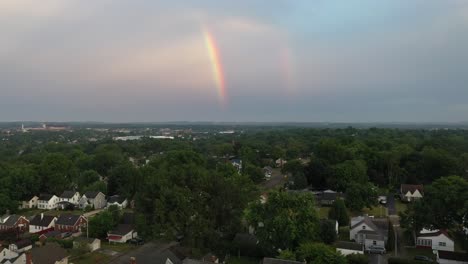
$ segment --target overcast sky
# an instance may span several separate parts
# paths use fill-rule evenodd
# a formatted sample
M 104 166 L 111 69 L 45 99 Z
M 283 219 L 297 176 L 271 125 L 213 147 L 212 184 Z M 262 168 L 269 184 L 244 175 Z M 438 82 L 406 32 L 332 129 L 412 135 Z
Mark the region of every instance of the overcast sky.
M 0 0 L 0 120 L 71 121 L 321 121 L 329 122 L 468 121 L 468 1 L 462 0 L 294 0 L 225 0 L 173 0 L 169 1 L 149 0 Z M 226 97 L 221 101 L 202 30 L 210 31 L 218 46 L 226 87 Z

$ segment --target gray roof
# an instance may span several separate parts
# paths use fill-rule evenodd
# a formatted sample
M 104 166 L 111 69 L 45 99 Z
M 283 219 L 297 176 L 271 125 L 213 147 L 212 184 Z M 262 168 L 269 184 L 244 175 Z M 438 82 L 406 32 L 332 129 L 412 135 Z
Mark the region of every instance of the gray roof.
M 92 199 L 96 198 L 96 196 L 100 193 L 102 192 L 96 191 L 89 191 L 84 194 L 87 198 L 91 198 Z
M 123 203 L 126 199 L 127 198 L 121 197 L 118 195 L 113 195 L 115 196 L 110 196 L 108 200 L 108 203 L 119 203 L 119 204 Z
M 60 233 L 62 232 L 55 230 L 51 231 L 50 231 L 41 235 L 41 236 L 45 236 L 47 238 L 55 237 L 62 234 Z
M 33 219 L 30 221 L 30 225 L 38 226 L 42 226 L 45 227 L 49 225 L 53 220 L 56 217 L 49 215 L 43 215 L 42 218 L 40 214 L 36 215 L 35 215 Z
M 39 199 L 37 200 L 48 201 L 53 197 L 53 195 L 49 194 L 40 194 Z
M 0 224 L 0 225 L 9 226 L 11 227 L 14 226 L 21 216 L 17 215 L 10 215 L 6 221 L 5 222 L 5 223 Z
M 135 223 L 135 214 L 133 213 L 125 212 L 122 216 L 121 220 L 121 224 L 134 225 Z
M 354 229 L 355 227 L 363 224 L 364 223 L 368 226 L 374 230 L 378 230 L 378 228 L 373 222 L 371 218 L 367 216 L 364 216 L 362 220 L 350 227 L 352 228 L 349 229 Z
M 76 215 L 67 214 L 59 216 L 57 221 L 56 222 L 57 225 L 63 225 L 70 226 L 74 226 L 77 222 L 81 216 L 80 215 Z
M 48 243 L 44 246 L 40 247 L 36 247 L 31 250 L 31 256 L 34 263 L 49 264 L 53 264 L 57 261 L 59 261 L 67 257 L 68 255 L 67 251 L 55 243 Z
M 263 264 L 304 264 L 303 262 L 287 260 L 280 259 L 274 258 L 268 258 L 264 257 L 262 261 Z
M 67 198 L 69 199 L 73 197 L 76 193 L 76 191 L 64 191 L 60 196 L 60 198 Z
M 15 243 L 11 243 L 15 245 L 16 245 L 18 249 L 21 249 L 26 247 L 32 245 L 32 244 L 31 240 L 27 239 L 22 239 L 24 240 L 16 241 Z
M 352 242 L 343 241 L 339 241 L 335 243 L 335 247 L 338 248 L 343 249 L 356 250 L 363 251 L 363 245 L 358 243 Z
M 123 224 L 119 224 L 116 229 L 113 230 L 108 232 L 109 235 L 118 235 L 122 236 L 127 234 L 134 230 L 134 229 L 133 225 Z
M 167 259 L 171 259 L 169 260 L 174 264 L 182 264 L 182 260 L 174 254 L 171 250 L 167 249 L 164 250 L 155 256 L 154 256 L 152 260 L 154 264 L 165 264 Z

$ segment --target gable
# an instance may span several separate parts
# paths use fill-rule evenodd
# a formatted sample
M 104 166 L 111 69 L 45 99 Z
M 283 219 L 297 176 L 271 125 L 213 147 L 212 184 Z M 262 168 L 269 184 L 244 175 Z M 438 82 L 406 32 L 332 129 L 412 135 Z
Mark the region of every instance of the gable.
M 418 191 L 420 190 L 415 190 L 413 194 L 414 197 L 422 197 L 422 194 Z

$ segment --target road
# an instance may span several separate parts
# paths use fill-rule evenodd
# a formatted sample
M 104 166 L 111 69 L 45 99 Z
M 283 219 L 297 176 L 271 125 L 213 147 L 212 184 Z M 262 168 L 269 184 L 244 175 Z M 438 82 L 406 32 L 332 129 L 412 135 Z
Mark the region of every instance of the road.
M 103 208 L 101 209 L 99 209 L 87 212 L 82 215 L 87 218 L 92 217 L 97 214 L 103 211 L 105 209 Z
M 272 189 L 280 185 L 283 185 L 285 182 L 286 181 L 284 177 L 281 172 L 281 169 L 277 168 L 276 168 L 272 170 L 272 175 L 270 179 L 265 181 L 266 182 L 261 183 L 261 186 L 265 189 Z
M 133 257 L 135 258 L 138 264 L 150 264 L 157 263 L 161 256 L 161 252 L 177 244 L 177 242 L 165 243 L 158 243 L 150 242 L 134 250 L 117 257 L 109 262 L 109 264 L 130 264 L 130 258 Z
M 393 194 L 390 194 L 389 196 L 388 194 L 387 201 L 388 215 L 397 215 L 397 213 L 395 205 L 395 199 Z

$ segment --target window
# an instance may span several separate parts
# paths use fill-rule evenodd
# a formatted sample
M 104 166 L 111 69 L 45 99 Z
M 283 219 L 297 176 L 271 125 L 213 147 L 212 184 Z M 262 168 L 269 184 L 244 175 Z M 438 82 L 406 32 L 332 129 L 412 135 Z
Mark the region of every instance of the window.
M 362 229 L 365 230 L 366 228 L 365 224 L 364 226 L 363 224 Z
M 377 245 L 377 242 L 375 241 L 373 241 L 373 245 Z
M 441 246 L 445 247 L 446 246 L 446 242 L 439 242 L 439 246 Z

